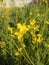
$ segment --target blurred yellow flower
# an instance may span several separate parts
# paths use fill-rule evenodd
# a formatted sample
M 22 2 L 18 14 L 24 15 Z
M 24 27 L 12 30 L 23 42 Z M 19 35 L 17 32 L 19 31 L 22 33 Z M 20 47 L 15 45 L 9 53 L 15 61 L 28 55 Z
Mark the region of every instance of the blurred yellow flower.
M 8 27 L 8 31 L 12 34 L 13 32 L 13 28 L 12 27 Z
M 42 34 L 38 33 L 40 34 L 37 34 L 38 37 L 42 37 Z
M 6 14 L 10 14 L 9 13 L 12 9 L 12 7 L 8 7 L 7 9 L 6 7 Z
M 21 53 L 17 52 L 16 51 L 15 56 L 19 56 L 20 54 Z
M 25 48 L 27 46 L 24 44 L 22 44 L 23 48 Z
M 20 32 L 23 34 L 27 32 L 28 30 L 29 29 L 25 26 L 22 26 L 22 28 L 20 28 Z
M 40 33 L 36 35 L 38 36 L 37 41 L 38 43 L 39 41 L 39 43 L 43 41 L 42 33 L 41 35 Z
M 39 26 L 38 25 L 34 25 L 33 28 L 34 30 L 39 31 Z
M 18 12 L 18 10 L 16 10 L 16 15 Z
M 21 34 L 23 34 L 27 32 L 29 30 L 26 25 L 23 25 L 19 23 L 18 22 L 17 27 L 19 30 Z
M 29 20 L 30 24 L 30 25 L 34 25 L 36 23 L 35 19 L 31 19 Z
M 15 32 L 14 35 L 18 36 L 18 40 L 21 41 L 23 37 L 23 36 L 24 35 L 19 32 Z
M 23 37 L 23 35 L 21 34 L 18 35 L 18 40 L 21 41 L 22 41 Z
M 49 21 L 44 22 L 49 25 Z
M 6 5 L 8 3 L 5 1 L 4 0 L 3 5 Z
M 35 38 L 34 36 L 33 41 L 36 42 L 37 40 L 36 36 Z
M 2 18 L 4 18 L 4 15 L 2 15 Z
M 1 43 L 0 41 L 0 47 L 3 48 L 7 45 L 6 44 L 3 40 Z
M 49 44 L 44 45 L 49 48 Z
M 21 23 L 17 23 L 17 27 L 18 29 L 22 27 L 22 24 Z
M 18 48 L 18 51 L 21 52 L 22 52 L 22 48 Z
M 29 12 L 30 16 L 34 13 L 30 12 L 30 14 Z
M 38 13 L 37 16 L 38 17 L 41 15 Z
M 16 31 L 14 34 L 15 35 L 19 35 L 20 33 Z
M 39 38 L 38 37 L 37 42 L 41 43 L 39 42 L 42 42 L 43 38 L 41 39 L 42 38 Z

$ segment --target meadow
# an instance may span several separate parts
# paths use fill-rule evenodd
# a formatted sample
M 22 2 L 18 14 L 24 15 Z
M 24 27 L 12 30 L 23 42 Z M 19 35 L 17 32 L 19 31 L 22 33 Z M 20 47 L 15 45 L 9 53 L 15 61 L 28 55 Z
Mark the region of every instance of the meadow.
M 45 1 L 45 4 L 40 4 L 42 3 L 38 4 L 25 6 L 18 8 L 20 7 L 10 7 L 6 8 L 5 6 L 1 7 L 0 8 L 0 65 L 49 65 L 49 6 L 47 1 Z M 6 5 L 6 3 L 3 4 Z

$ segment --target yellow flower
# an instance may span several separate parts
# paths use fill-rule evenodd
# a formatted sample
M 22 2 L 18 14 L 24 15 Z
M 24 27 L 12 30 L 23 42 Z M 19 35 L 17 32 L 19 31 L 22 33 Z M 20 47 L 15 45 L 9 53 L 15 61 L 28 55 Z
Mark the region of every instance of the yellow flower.
M 2 18 L 4 18 L 4 15 L 2 15 Z
M 23 35 L 21 34 L 18 35 L 18 40 L 21 41 L 22 41 L 23 37 Z
M 18 23 L 17 26 L 18 29 L 22 27 L 22 24 Z
M 38 36 L 37 41 L 38 43 L 39 41 L 39 43 L 43 41 L 42 33 L 41 35 L 40 33 L 36 35 Z
M 38 17 L 41 15 L 38 13 L 37 16 Z
M 21 34 L 23 34 L 27 32 L 29 29 L 25 26 L 27 25 L 23 25 L 19 23 L 18 22 L 17 27 L 19 30 Z
M 0 41 L 0 47 L 3 48 L 7 45 L 6 44 L 3 40 L 1 43 Z
M 21 41 L 23 37 L 23 35 L 19 32 L 15 32 L 14 35 L 18 36 L 18 40 Z
M 22 50 L 22 48 L 18 48 L 18 51 L 21 52 Z
M 28 14 L 32 15 L 34 13 L 31 12 Z
M 33 28 L 34 30 L 39 31 L 39 26 L 38 25 L 34 25 Z
M 38 37 L 42 37 L 42 34 L 38 33 L 40 34 L 37 34 Z
M 22 44 L 23 48 L 25 48 L 27 46 L 24 44 Z
M 32 41 L 34 44 L 37 40 L 37 37 L 35 33 L 31 32 L 32 36 Z
M 13 28 L 12 27 L 8 27 L 8 31 L 12 34 L 13 32 Z
M 36 42 L 37 40 L 36 36 L 35 38 L 34 36 L 33 41 Z
M 44 22 L 49 25 L 49 21 Z
M 16 31 L 14 34 L 15 36 L 16 34 L 16 36 L 20 34 L 20 33 Z
M 18 28 L 19 32 L 16 32 L 13 34 L 18 36 L 18 40 L 21 41 L 23 37 L 23 36 L 29 29 L 24 23 L 23 25 L 19 23 L 17 25 L 17 30 Z
M 49 47 L 49 43 L 47 46 Z
M 49 44 L 44 45 L 49 48 Z
M 4 0 L 3 5 L 6 5 L 8 3 L 5 1 Z
M 21 53 L 17 52 L 16 51 L 15 56 L 19 56 L 20 54 Z
M 18 10 L 16 10 L 16 15 L 18 12 Z
M 41 38 L 38 38 L 37 41 L 38 42 L 40 43 L 42 40 Z
M 28 28 L 26 26 L 22 26 L 22 28 L 20 30 L 21 33 L 23 34 L 27 32 L 28 30 Z
M 6 7 L 6 14 L 8 14 L 12 9 L 12 7 L 8 7 L 7 9 Z
M 30 25 L 34 25 L 36 23 L 35 19 L 31 19 L 30 21 L 29 19 Z

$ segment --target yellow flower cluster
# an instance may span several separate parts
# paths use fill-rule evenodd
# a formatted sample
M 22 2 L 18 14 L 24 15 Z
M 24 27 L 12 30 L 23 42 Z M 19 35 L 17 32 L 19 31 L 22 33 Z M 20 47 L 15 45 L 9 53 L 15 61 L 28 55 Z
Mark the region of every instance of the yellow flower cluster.
M 22 50 L 26 47 L 24 43 L 23 42 L 22 47 L 18 48 L 18 50 L 15 54 L 16 57 L 17 55 L 17 57 L 21 55 Z
M 38 43 L 42 42 L 44 38 L 43 37 L 41 33 L 40 35 L 40 33 L 36 35 L 37 34 L 33 34 L 31 33 L 33 38 L 32 42 L 34 43 Z
M 34 24 L 36 23 L 35 19 L 31 19 L 29 20 L 30 24 L 28 25 L 27 26 L 24 22 L 24 24 L 18 23 L 17 26 L 18 31 L 15 32 L 14 35 L 18 36 L 18 40 L 21 41 L 23 37 L 24 34 L 28 31 L 33 28 L 34 30 L 39 31 L 39 25 Z
M 16 35 L 17 35 L 19 40 L 22 40 L 23 35 L 29 30 L 26 25 L 23 25 L 19 23 L 17 25 L 17 29 L 19 29 L 19 31 L 17 31 L 13 34 Z

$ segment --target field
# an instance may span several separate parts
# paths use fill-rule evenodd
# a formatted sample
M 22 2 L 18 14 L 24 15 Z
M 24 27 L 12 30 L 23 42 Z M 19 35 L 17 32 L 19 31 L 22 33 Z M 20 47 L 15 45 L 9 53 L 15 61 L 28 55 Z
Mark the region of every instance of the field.
M 5 8 L 4 6 L 2 7 L 0 7 L 0 65 L 49 65 L 49 7 L 47 2 L 46 0 L 46 4 L 40 5 L 39 4 L 31 5 L 20 7 L 21 8 L 16 7 L 12 6 L 14 7 Z M 5 3 L 4 4 L 5 6 Z

